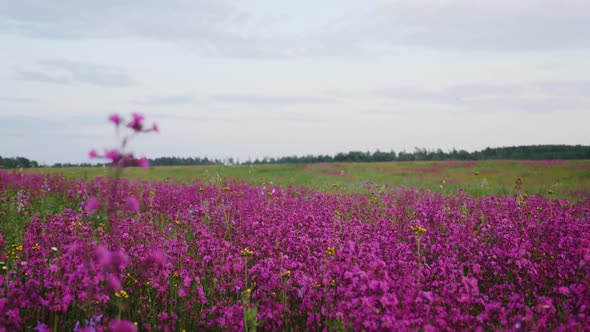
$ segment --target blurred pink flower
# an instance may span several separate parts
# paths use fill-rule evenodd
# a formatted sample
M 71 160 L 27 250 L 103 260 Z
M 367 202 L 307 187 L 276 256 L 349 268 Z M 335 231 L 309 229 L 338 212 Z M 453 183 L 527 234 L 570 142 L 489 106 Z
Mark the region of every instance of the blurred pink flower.
M 149 162 L 147 158 L 143 157 L 138 160 L 137 161 L 137 165 L 143 168 L 149 168 Z
M 137 332 L 138 330 L 137 326 L 135 326 L 132 322 L 125 320 L 113 320 L 109 325 L 109 331 L 116 332 Z
M 137 132 L 141 131 L 143 127 L 143 124 L 144 116 L 140 114 L 136 113 L 132 113 L 132 116 L 133 120 L 127 126 Z
M 139 211 L 140 204 L 136 197 L 130 196 L 128 196 L 125 200 L 125 205 L 127 209 L 134 213 L 138 213 Z
M 112 149 L 114 150 L 108 150 L 105 152 L 105 156 L 108 160 L 109 159 L 114 162 L 120 158 L 121 156 L 118 150 Z
M 166 260 L 166 255 L 162 249 L 155 249 L 150 256 L 151 260 L 152 258 L 154 262 L 160 265 L 162 265 L 166 264 L 167 258 Z
M 113 274 L 109 274 L 109 275 L 107 278 L 107 283 L 111 291 L 118 291 L 122 289 L 122 285 L 120 280 L 115 276 Z
M 118 126 L 122 121 L 122 118 L 117 114 L 113 114 L 109 116 L 109 121 L 113 123 Z
M 93 150 L 90 150 L 89 154 L 89 158 L 91 158 L 91 159 L 99 157 L 99 156 L 96 150 L 95 149 L 91 149 Z
M 156 132 L 160 133 L 159 132 L 159 128 L 156 123 L 153 123 L 151 129 L 151 131 Z
M 94 251 L 95 256 L 99 265 L 109 265 L 111 262 L 111 254 L 109 250 L 105 247 L 101 245 L 97 247 L 96 247 Z
M 100 201 L 96 198 L 94 197 L 90 197 L 86 202 L 85 206 L 85 210 L 90 213 L 92 213 L 97 210 L 100 206 L 101 205 Z

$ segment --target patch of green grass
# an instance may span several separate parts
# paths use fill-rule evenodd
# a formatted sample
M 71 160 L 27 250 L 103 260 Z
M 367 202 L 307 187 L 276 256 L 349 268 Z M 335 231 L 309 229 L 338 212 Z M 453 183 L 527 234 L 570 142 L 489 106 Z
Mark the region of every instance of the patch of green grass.
M 551 195 L 556 198 L 575 199 L 573 191 L 590 191 L 590 161 L 570 161 L 547 165 L 517 161 L 488 161 L 468 162 L 422 161 L 416 162 L 346 163 L 261 165 L 166 167 L 154 167 L 148 170 L 137 168 L 129 168 L 125 170 L 124 177 L 156 181 L 170 180 L 176 182 L 190 182 L 198 178 L 206 183 L 219 184 L 237 180 L 256 185 L 271 183 L 284 186 L 304 186 L 326 191 L 366 192 L 369 184 L 388 188 L 403 187 L 423 188 L 442 193 L 454 193 L 460 188 L 470 195 L 511 195 L 515 193 L 514 184 L 517 177 L 523 180 L 522 191 L 531 194 Z M 89 178 L 108 175 L 108 169 L 98 168 L 78 168 L 48 169 L 25 170 L 25 172 L 58 172 L 72 178 Z

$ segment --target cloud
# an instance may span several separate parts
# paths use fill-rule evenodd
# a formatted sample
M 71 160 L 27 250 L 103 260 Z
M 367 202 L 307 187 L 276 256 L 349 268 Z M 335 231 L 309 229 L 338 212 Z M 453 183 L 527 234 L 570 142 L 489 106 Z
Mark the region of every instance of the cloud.
M 392 0 L 380 2 L 378 19 L 374 21 L 380 30 L 391 32 L 394 27 L 404 27 L 406 31 L 402 37 L 392 42 L 410 45 L 419 45 L 433 47 L 490 50 L 520 50 L 574 48 L 586 48 L 590 46 L 590 3 L 584 0 L 565 0 L 561 1 L 541 0 L 499 1 L 493 0 L 481 1 L 459 0 L 436 1 L 430 0 Z
M 183 105 L 189 105 L 197 103 L 199 101 L 195 97 L 189 94 L 181 94 L 179 95 L 174 95 L 159 97 L 146 98 L 146 99 L 131 101 L 132 104 L 144 106 L 160 106 Z
M 531 0 L 509 1 L 487 0 L 480 1 L 464 0 L 373 0 L 355 4 L 353 10 L 346 11 L 339 8 L 353 5 L 343 3 L 338 8 L 328 5 L 320 6 L 310 1 L 301 1 L 287 12 L 278 9 L 262 11 L 254 6 L 248 6 L 232 0 L 172 0 L 164 2 L 155 0 L 134 0 L 128 1 L 106 0 L 98 2 L 67 0 L 52 3 L 32 0 L 0 2 L 0 31 L 34 38 L 79 40 L 94 39 L 133 38 L 188 44 L 197 52 L 204 55 L 246 58 L 288 58 L 338 56 L 355 57 L 371 55 L 385 47 L 412 46 L 442 49 L 524 51 L 528 50 L 586 48 L 590 47 L 590 2 L 583 0 Z
M 9 103 L 30 103 L 38 101 L 38 100 L 33 98 L 17 97 L 0 97 L 0 102 Z
M 330 98 L 315 96 L 274 96 L 250 94 L 221 94 L 211 97 L 216 101 L 224 103 L 260 105 L 288 105 L 311 104 L 320 104 L 331 103 L 335 101 L 334 99 Z
M 31 0 L 23 0 L 18 2 L 4 1 L 0 3 L 0 27 L 3 31 L 15 33 L 34 38 L 61 39 L 76 39 L 137 37 L 155 40 L 180 40 L 204 42 L 223 41 L 238 39 L 240 34 L 231 30 L 236 24 L 249 25 L 250 17 L 245 12 L 238 10 L 229 0 L 196 0 L 192 1 L 172 0 L 164 2 L 155 0 L 134 0 L 122 2 L 117 0 L 106 0 L 98 2 L 88 1 L 66 0 L 53 3 Z
M 590 92 L 590 81 L 578 80 L 554 80 L 552 81 L 536 81 L 520 83 L 506 84 L 476 83 L 455 85 L 439 89 L 425 89 L 414 87 L 402 87 L 389 89 L 376 92 L 376 95 L 382 98 L 401 101 L 419 102 L 466 108 L 472 110 L 499 111 L 517 111 L 546 112 L 578 109 L 590 106 L 587 97 Z
M 135 83 L 134 81 L 125 70 L 113 66 L 61 59 L 40 60 L 38 63 L 44 70 L 16 70 L 16 76 L 18 79 L 45 83 L 64 84 L 82 83 L 87 84 L 104 87 L 122 87 L 131 85 Z
M 27 81 L 47 83 L 60 84 L 71 84 L 71 79 L 65 76 L 61 75 L 50 74 L 43 72 L 39 71 L 17 70 L 16 73 L 16 78 L 22 80 Z

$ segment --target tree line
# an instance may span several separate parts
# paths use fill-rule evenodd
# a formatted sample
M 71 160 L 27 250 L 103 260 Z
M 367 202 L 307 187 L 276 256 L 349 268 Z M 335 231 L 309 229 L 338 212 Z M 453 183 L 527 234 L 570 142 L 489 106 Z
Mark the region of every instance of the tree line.
M 39 167 L 39 166 L 38 162 L 31 160 L 28 159 L 24 157 L 16 157 L 4 158 L 0 155 L 0 168 L 28 168 Z
M 421 148 L 417 148 L 412 152 L 401 151 L 396 153 L 392 150 L 388 152 L 377 150 L 373 152 L 351 151 L 347 153 L 339 153 L 333 156 L 329 155 L 288 156 L 286 157 L 257 159 L 251 162 L 246 162 L 243 164 L 276 164 L 285 163 L 289 164 L 304 163 L 333 162 L 373 162 L 396 161 L 425 161 L 448 160 L 500 160 L 504 159 L 519 160 L 559 160 L 590 159 L 590 146 L 575 145 L 535 145 L 531 146 L 515 146 L 509 147 L 487 148 L 482 150 L 471 152 L 453 149 L 446 152 L 440 149 L 432 150 Z
M 472 152 L 454 149 L 445 152 L 440 149 L 432 150 L 417 147 L 413 152 L 402 151 L 398 152 L 391 150 L 387 152 L 378 150 L 373 152 L 353 151 L 331 155 L 317 155 L 273 157 L 268 157 L 240 162 L 238 159 L 228 158 L 224 160 L 195 157 L 161 157 L 148 160 L 151 166 L 197 166 L 201 165 L 238 164 L 253 165 L 262 164 L 294 164 L 340 162 L 374 162 L 397 161 L 424 161 L 447 160 L 500 160 L 504 159 L 521 160 L 559 160 L 590 159 L 590 146 L 576 145 L 531 145 L 527 146 L 518 146 L 490 148 Z M 38 163 L 23 157 L 4 158 L 0 157 L 0 168 L 21 168 L 39 167 Z M 50 167 L 101 167 L 107 164 L 73 163 L 56 163 Z

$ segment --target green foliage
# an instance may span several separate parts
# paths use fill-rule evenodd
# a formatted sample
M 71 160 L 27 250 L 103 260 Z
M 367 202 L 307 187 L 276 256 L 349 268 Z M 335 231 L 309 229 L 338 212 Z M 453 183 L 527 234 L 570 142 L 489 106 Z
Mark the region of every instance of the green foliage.
M 126 168 L 125 177 L 159 181 L 170 179 L 179 182 L 191 182 L 195 179 L 200 179 L 207 183 L 223 186 L 223 184 L 235 179 L 256 185 L 271 183 L 284 186 L 305 186 L 328 192 L 345 192 L 354 193 L 370 191 L 389 190 L 399 187 L 423 188 L 446 194 L 456 193 L 458 189 L 464 190 L 467 194 L 476 196 L 495 195 L 515 195 L 515 180 L 520 177 L 523 182 L 523 193 L 549 195 L 555 198 L 579 199 L 578 193 L 590 192 L 590 161 L 529 162 L 528 161 L 425 161 L 361 163 L 289 164 L 265 165 L 241 165 L 227 166 L 223 165 L 179 167 L 153 167 L 151 171 L 140 168 Z M 25 170 L 25 172 L 62 173 L 71 178 L 89 178 L 108 175 L 105 168 L 87 168 L 45 169 Z
M 230 165 L 291 164 L 298 164 L 344 162 L 375 162 L 398 161 L 433 161 L 456 160 L 571 160 L 590 159 L 590 146 L 574 145 L 532 145 L 530 146 L 520 146 L 489 148 L 479 151 L 471 152 L 453 149 L 445 153 L 441 149 L 431 150 L 423 148 L 415 148 L 414 152 L 401 151 L 397 153 L 392 150 L 388 152 L 377 150 L 373 152 L 351 151 L 346 153 L 340 152 L 333 156 L 329 155 L 288 156 L 258 159 L 241 162 L 231 157 L 225 160 L 194 157 L 161 157 L 148 160 L 151 166 L 181 166 Z M 0 168 L 21 168 L 39 167 L 38 163 L 22 157 L 10 158 L 0 158 Z M 87 167 L 102 167 L 106 164 L 74 163 L 56 163 L 51 167 L 58 168 Z
M 26 158 L 22 157 L 2 158 L 4 157 L 0 156 L 0 168 L 10 169 L 11 168 L 26 168 L 37 167 L 39 166 L 37 162 L 35 161 L 30 160 Z

